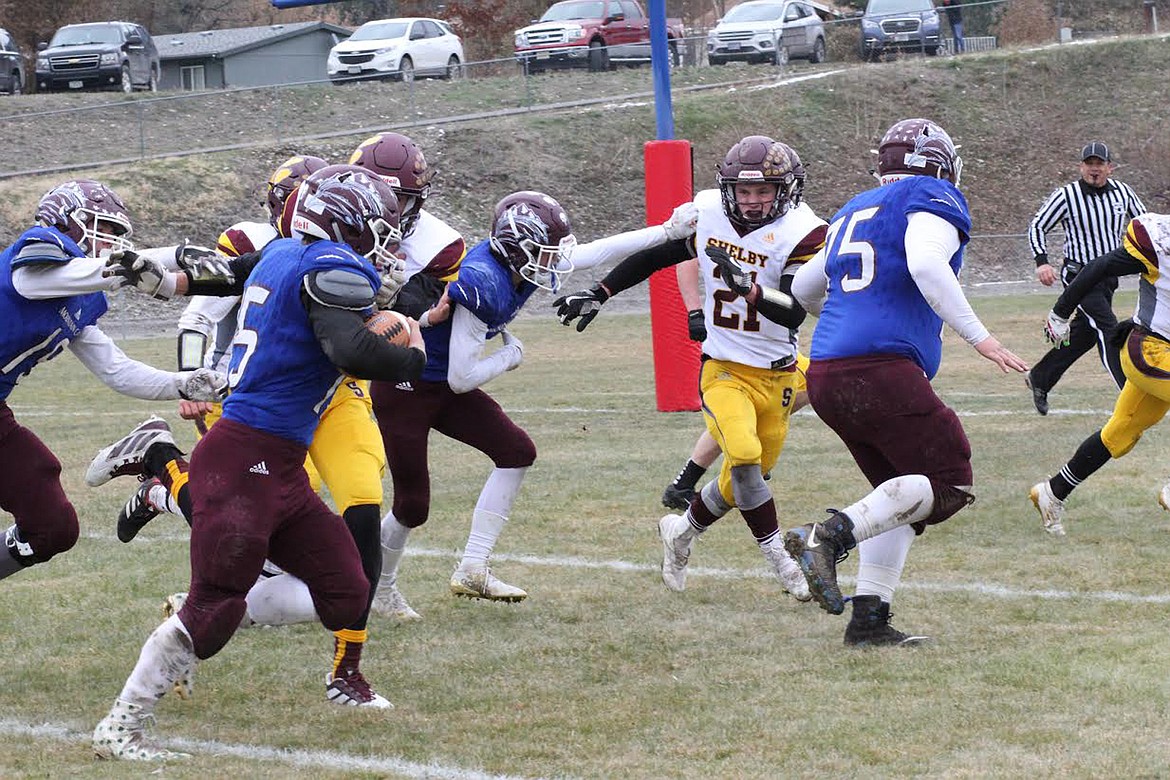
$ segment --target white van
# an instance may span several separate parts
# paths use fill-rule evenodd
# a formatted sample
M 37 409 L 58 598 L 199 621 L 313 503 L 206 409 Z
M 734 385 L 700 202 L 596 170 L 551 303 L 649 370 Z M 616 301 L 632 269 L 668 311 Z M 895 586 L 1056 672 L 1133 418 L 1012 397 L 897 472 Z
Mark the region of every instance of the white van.
M 792 58 L 804 58 L 815 64 L 824 61 L 826 56 L 825 36 L 823 23 L 812 6 L 801 0 L 750 0 L 731 8 L 708 35 L 707 46 L 709 64 L 718 65 L 735 60 L 781 64 Z

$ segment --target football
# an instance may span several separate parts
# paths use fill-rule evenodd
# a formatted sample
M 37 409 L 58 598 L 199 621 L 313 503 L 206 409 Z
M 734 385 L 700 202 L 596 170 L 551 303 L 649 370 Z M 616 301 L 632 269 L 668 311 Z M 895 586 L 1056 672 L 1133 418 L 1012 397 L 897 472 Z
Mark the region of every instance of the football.
M 409 344 L 410 332 L 408 317 L 398 312 L 387 310 L 380 310 L 375 313 L 365 320 L 365 327 L 372 332 L 385 338 L 393 344 L 404 347 Z

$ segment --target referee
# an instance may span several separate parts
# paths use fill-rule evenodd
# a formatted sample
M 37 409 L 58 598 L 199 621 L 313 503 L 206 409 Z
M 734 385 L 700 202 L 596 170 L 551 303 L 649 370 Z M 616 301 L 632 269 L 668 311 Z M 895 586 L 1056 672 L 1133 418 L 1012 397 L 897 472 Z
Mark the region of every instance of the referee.
M 1110 177 L 1114 170 L 1109 147 L 1099 140 L 1083 146 L 1079 180 L 1061 187 L 1054 191 L 1035 215 L 1029 227 L 1029 241 L 1035 257 L 1037 279 L 1047 287 L 1056 281 L 1056 271 L 1047 257 L 1046 234 L 1059 225 L 1064 231 L 1063 261 L 1060 274 L 1062 283 L 1066 288 L 1087 262 L 1120 247 L 1128 220 L 1145 212 L 1144 205 L 1131 187 Z M 1072 320 L 1069 346 L 1051 349 L 1026 375 L 1025 381 L 1032 393 L 1034 405 L 1039 414 L 1046 415 L 1049 407 L 1047 395 L 1071 365 L 1095 346 L 1104 365 L 1119 388 L 1125 383 L 1118 352 L 1107 347 L 1108 334 L 1118 323 L 1111 303 L 1118 284 L 1116 276 L 1101 280 L 1081 301 Z

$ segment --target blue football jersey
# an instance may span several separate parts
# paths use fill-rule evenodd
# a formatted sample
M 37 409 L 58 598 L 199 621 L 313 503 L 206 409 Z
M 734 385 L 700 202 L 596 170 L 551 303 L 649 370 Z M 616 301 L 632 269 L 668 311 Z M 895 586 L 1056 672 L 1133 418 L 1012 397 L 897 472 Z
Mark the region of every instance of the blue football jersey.
M 909 214 L 928 211 L 952 223 L 960 233 L 960 247 L 949 263 L 957 277 L 971 226 L 967 202 L 959 190 L 948 181 L 921 176 L 914 176 L 861 193 L 848 202 L 833 218 L 826 246 L 827 297 L 814 332 L 809 357 L 818 360 L 877 354 L 899 354 L 914 360 L 931 379 L 940 366 L 942 320 L 929 305 L 910 275 L 904 245 Z
M 381 282 L 372 264 L 343 245 L 322 240 L 306 245 L 290 238 L 269 242 L 249 277 L 241 300 L 237 334 L 232 345 L 228 376 L 231 392 L 223 406 L 224 417 L 266 432 L 308 445 L 324 410 L 344 376 L 326 356 L 316 337 L 301 297 L 305 278 L 310 272 L 343 269 L 364 276 L 371 284 L 371 299 Z
M 491 254 L 488 241 L 484 241 L 469 250 L 462 261 L 457 280 L 449 284 L 448 293 L 451 303 L 467 309 L 488 326 L 488 338 L 493 337 L 512 320 L 538 287 L 524 280 L 517 288 L 513 282 L 511 271 Z M 446 381 L 448 373 L 451 317 L 442 323 L 422 331 L 427 350 L 427 361 L 422 377 L 425 381 Z
M 38 363 L 54 358 L 86 327 L 94 324 L 108 310 L 105 293 L 97 292 L 50 299 L 32 300 L 23 297 L 14 289 L 12 277 L 14 267 L 41 262 L 65 263 L 86 255 L 75 242 L 53 228 L 35 227 L 26 231 L 0 255 L 0 316 L 4 324 L 0 331 L 0 400 L 7 399 L 19 378 L 29 373 Z M 37 244 L 54 248 L 42 256 L 37 252 Z M 18 261 L 16 256 L 26 250 Z

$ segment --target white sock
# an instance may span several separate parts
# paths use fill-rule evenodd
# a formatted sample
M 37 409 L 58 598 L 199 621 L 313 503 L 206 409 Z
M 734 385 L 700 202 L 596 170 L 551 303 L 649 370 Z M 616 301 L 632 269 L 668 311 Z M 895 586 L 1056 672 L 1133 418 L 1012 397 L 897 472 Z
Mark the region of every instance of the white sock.
M 486 480 L 479 496 L 472 520 L 471 528 L 460 567 L 485 565 L 511 512 L 513 503 L 527 471 L 525 468 L 495 468 Z
M 144 643 L 138 660 L 118 697 L 121 701 L 141 706 L 146 714 L 152 713 L 155 705 L 173 686 L 175 682 L 186 674 L 196 662 L 191 637 L 177 615 L 172 615 L 156 628 Z
M 171 514 L 183 517 L 182 511 L 177 502 L 171 495 L 165 486 L 160 483 L 149 488 L 147 497 L 149 502 L 156 508 Z
M 908 475 L 887 480 L 858 502 L 842 510 L 853 522 L 853 536 L 858 542 L 875 537 L 894 528 L 923 520 L 930 516 L 934 505 L 933 491 L 929 479 L 922 475 Z
M 252 620 L 255 624 L 273 626 L 319 621 L 308 587 L 304 582 L 289 574 L 285 574 L 260 579 L 248 592 L 246 598 L 246 618 Z
M 412 529 L 401 524 L 392 513 L 388 512 L 384 517 L 381 524 L 381 539 L 383 558 L 380 586 L 390 586 L 396 583 L 398 566 L 403 555 L 406 542 Z
M 915 531 L 908 525 L 904 525 L 858 543 L 859 563 L 855 595 L 878 595 L 884 602 L 892 603 L 893 595 L 899 583 L 908 552 L 915 537 Z

